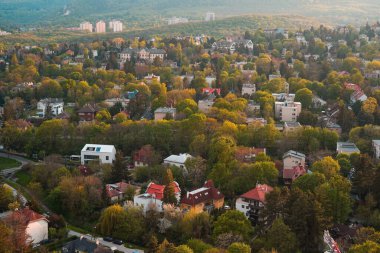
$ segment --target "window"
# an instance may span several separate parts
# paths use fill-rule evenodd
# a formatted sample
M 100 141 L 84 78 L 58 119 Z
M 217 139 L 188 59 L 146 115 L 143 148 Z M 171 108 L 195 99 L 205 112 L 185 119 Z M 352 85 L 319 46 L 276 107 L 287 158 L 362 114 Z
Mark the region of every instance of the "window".
M 242 204 L 242 208 L 245 208 L 244 204 L 243 206 Z
M 94 160 L 99 159 L 99 156 L 91 155 L 84 155 L 84 159 L 87 160 Z
M 101 148 L 102 147 L 96 147 L 96 152 L 100 152 Z
M 90 151 L 94 151 L 95 149 L 95 147 L 87 147 L 87 149 L 85 150 Z
M 109 156 L 106 156 L 106 160 L 108 161 L 109 160 Z

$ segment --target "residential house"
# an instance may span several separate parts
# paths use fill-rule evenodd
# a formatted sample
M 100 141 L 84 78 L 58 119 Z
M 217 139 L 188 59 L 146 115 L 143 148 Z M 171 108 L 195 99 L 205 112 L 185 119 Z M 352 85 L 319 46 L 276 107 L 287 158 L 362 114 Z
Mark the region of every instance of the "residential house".
M 35 245 L 39 243 L 44 240 L 48 239 L 48 221 L 46 217 L 34 211 L 28 207 L 26 208 L 8 213 L 6 216 L 2 217 L 3 221 L 7 224 L 17 222 L 21 223 L 25 228 L 25 232 L 28 237 L 27 242 Z
M 95 115 L 96 117 L 97 112 L 101 111 L 100 110 L 98 106 L 94 104 L 95 105 L 89 104 L 85 104 L 82 108 L 78 110 L 78 115 L 80 119 L 81 122 L 87 121 L 91 121 L 95 120 Z
M 336 150 L 338 154 L 346 154 L 350 155 L 354 153 L 359 153 L 360 155 L 360 151 L 354 143 L 348 142 L 337 142 L 337 148 Z
M 91 161 L 96 160 L 103 164 L 112 164 L 115 159 L 116 154 L 116 150 L 114 146 L 114 145 L 91 144 L 90 144 L 86 144 L 81 151 L 81 163 L 82 165 L 86 164 Z
M 261 221 L 263 221 L 262 217 L 260 217 L 261 212 L 265 205 L 266 194 L 272 191 L 273 189 L 272 187 L 265 184 L 257 184 L 257 186 L 249 191 L 240 196 L 236 201 L 236 210 L 241 212 L 251 221 L 254 226 L 258 224 Z
M 342 129 L 340 125 L 329 121 L 329 122 L 326 123 L 326 127 L 327 129 L 335 132 L 338 133 L 339 136 L 342 132 Z
M 303 127 L 302 126 L 299 122 L 284 122 L 284 127 L 283 131 L 286 133 L 290 133 L 295 131 Z
M 148 75 L 144 77 L 145 82 L 148 84 L 152 84 L 153 81 L 155 81 L 159 83 L 160 83 L 160 76 L 157 76 L 153 74 L 148 74 Z
M 255 84 L 245 83 L 244 85 L 243 83 L 242 90 L 241 94 L 244 95 L 242 96 L 246 95 L 250 96 L 254 94 L 256 91 L 256 86 Z
M 306 156 L 303 154 L 302 153 L 291 150 L 290 150 L 283 155 L 283 168 L 284 170 L 289 169 L 293 169 L 293 167 L 300 166 L 305 167 Z
M 351 83 L 345 83 L 345 85 L 344 85 L 347 90 L 352 90 L 353 92 L 350 97 L 350 99 L 351 103 L 355 103 L 355 102 L 359 101 L 363 102 L 367 100 L 368 97 L 365 94 L 359 85 Z
M 269 81 L 273 80 L 274 79 L 281 78 L 282 77 L 281 74 L 270 74 L 269 77 Z
M 220 97 L 221 93 L 221 89 L 217 88 L 202 88 L 202 94 L 209 95 L 213 94 L 215 95 L 219 95 Z
M 250 163 L 254 162 L 255 159 L 257 155 L 258 155 L 261 153 L 266 154 L 266 148 L 258 148 L 252 147 L 238 146 L 235 151 L 235 159 L 240 162 L 243 163 Z
M 47 98 L 40 100 L 37 104 L 37 115 L 40 117 L 44 118 L 48 113 L 48 110 L 54 116 L 56 116 L 62 113 L 63 112 L 64 104 L 64 103 L 62 99 L 54 98 Z
M 130 101 L 129 99 L 125 98 L 121 97 L 123 98 L 111 98 L 104 100 L 104 102 L 107 106 L 111 107 L 115 105 L 117 103 L 121 103 L 121 105 L 125 108 L 127 107 Z
M 284 101 L 286 102 L 280 102 L 276 101 L 275 104 L 275 118 L 281 121 L 286 122 L 296 122 L 298 117 L 301 112 L 302 108 L 302 104 L 299 102 L 290 102 Z
M 106 184 L 106 189 L 107 195 L 110 199 L 112 203 L 120 202 L 121 201 L 125 199 L 127 190 L 131 188 L 135 190 L 135 193 L 138 193 L 140 189 L 125 182 L 117 182 L 119 183 L 110 184 Z
M 157 122 L 157 120 L 171 119 L 175 119 L 176 117 L 176 108 L 168 107 L 159 107 L 161 108 L 157 108 L 154 113 L 154 118 Z
M 365 72 L 365 78 L 368 79 L 380 79 L 380 70 L 374 70 L 370 72 Z
M 236 45 L 236 47 L 242 47 L 248 49 L 250 51 L 252 51 L 254 47 L 254 45 L 252 41 L 247 39 L 243 39 L 241 40 L 237 40 L 235 41 Z
M 313 108 L 320 108 L 326 105 L 327 103 L 326 101 L 315 95 L 314 95 L 312 99 L 312 104 Z
M 230 53 L 234 53 L 236 50 L 236 44 L 235 42 L 225 41 L 224 40 L 222 41 L 214 42 L 212 45 L 212 49 Z
M 380 159 L 380 140 L 374 140 L 372 141 L 373 145 L 374 153 L 376 159 Z
M 186 193 L 186 195 L 182 198 L 181 203 L 181 210 L 192 211 L 196 213 L 200 213 L 204 211 L 208 211 L 209 212 L 215 209 L 219 209 L 223 207 L 224 203 L 224 196 L 214 185 L 212 180 L 208 180 L 202 187 L 192 191 Z
M 295 96 L 295 94 L 283 93 L 272 93 L 272 95 L 275 100 L 275 101 L 286 102 L 284 101 L 289 102 L 294 102 Z
M 164 203 L 163 204 L 165 185 L 161 185 L 151 182 L 148 186 L 145 193 L 140 195 L 134 196 L 134 206 L 138 206 L 143 208 L 144 213 L 149 210 L 153 209 L 158 211 L 161 212 L 163 211 Z M 178 183 L 174 181 L 173 183 L 175 196 L 178 202 L 180 201 L 181 191 L 181 190 Z
M 293 168 L 289 169 L 283 169 L 282 174 L 283 179 L 285 184 L 288 185 L 292 184 L 297 178 L 307 173 L 306 169 L 302 166 L 294 166 Z
M 214 100 L 206 99 L 202 100 L 199 100 L 198 103 L 198 107 L 199 111 L 200 111 L 206 114 L 209 113 L 210 109 L 213 105 L 214 104 Z
M 82 236 L 82 237 L 79 238 L 69 242 L 65 244 L 62 248 L 62 253 L 93 253 L 97 251 L 99 252 L 108 253 L 113 252 L 110 248 L 109 250 L 103 246 L 99 245 L 95 241 L 91 241 Z
M 185 161 L 186 163 L 187 159 L 193 158 L 194 157 L 189 154 L 185 153 L 183 154 L 175 155 L 171 155 L 168 157 L 164 159 L 163 164 L 172 166 L 176 166 L 186 171 Z

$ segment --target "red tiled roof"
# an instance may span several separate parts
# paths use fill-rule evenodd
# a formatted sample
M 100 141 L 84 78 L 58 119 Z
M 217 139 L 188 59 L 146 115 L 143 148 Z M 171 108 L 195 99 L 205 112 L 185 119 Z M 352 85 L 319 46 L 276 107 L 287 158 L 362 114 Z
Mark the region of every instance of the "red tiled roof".
M 239 146 L 236 148 L 235 157 L 236 159 L 241 162 L 252 162 L 252 158 L 256 156 L 261 153 L 266 153 L 266 149 L 264 148 L 259 148 L 249 147 Z
M 28 224 L 42 219 L 47 221 L 46 217 L 32 210 L 28 207 L 25 208 L 21 210 L 15 211 L 10 214 L 12 217 L 12 219 L 17 219 L 21 221 L 25 222 L 25 225 L 29 225 Z
M 202 93 L 206 93 L 211 94 L 215 92 L 219 95 L 221 94 L 221 89 L 217 88 L 203 88 L 202 91 Z
M 265 195 L 273 190 L 273 188 L 272 187 L 265 184 L 260 185 L 259 183 L 255 188 L 247 192 L 240 196 L 240 197 L 253 200 L 256 200 L 264 203 L 265 201 Z
M 291 169 L 284 169 L 283 172 L 283 178 L 286 179 L 291 179 L 292 181 L 301 176 L 305 174 L 306 172 L 305 168 L 302 166 L 295 166 Z
M 187 194 L 183 199 L 182 197 L 181 203 L 186 204 L 193 206 L 198 204 L 204 202 L 215 200 L 218 200 L 224 198 L 224 195 L 216 188 L 215 187 L 212 180 L 207 180 L 209 181 L 206 181 L 203 187 L 187 193 Z
M 113 197 L 119 196 L 120 194 L 125 193 L 129 185 L 128 183 L 122 182 L 117 182 L 119 183 L 112 184 L 108 184 L 106 185 L 106 189 L 108 197 L 112 198 Z
M 150 195 L 155 195 L 155 198 L 161 200 L 163 199 L 165 186 L 163 185 L 156 184 L 152 182 L 148 185 L 146 192 L 147 193 L 152 194 Z M 177 182 L 174 181 L 173 183 L 174 185 L 175 194 L 182 192 L 181 191 Z
M 361 91 L 361 89 L 359 85 L 351 83 L 345 83 L 344 85 L 346 89 L 348 89 L 356 91 Z

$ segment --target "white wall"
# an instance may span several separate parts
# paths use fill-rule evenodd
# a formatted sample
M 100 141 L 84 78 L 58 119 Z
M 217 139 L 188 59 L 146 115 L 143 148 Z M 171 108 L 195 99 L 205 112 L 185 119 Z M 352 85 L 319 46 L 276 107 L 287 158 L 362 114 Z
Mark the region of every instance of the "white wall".
M 28 227 L 26 229 L 26 234 L 30 236 L 29 241 L 33 243 L 34 244 L 41 242 L 43 240 L 48 239 L 48 222 L 45 220 L 40 220 L 33 222 L 29 223 Z
M 116 150 L 113 151 L 115 152 L 105 152 L 87 151 L 82 151 L 81 154 L 81 164 L 85 164 L 85 161 L 84 156 L 87 155 L 99 156 L 99 159 L 100 163 L 105 164 L 113 164 L 111 163 L 115 160 Z M 109 159 L 108 160 L 106 159 L 107 155 Z

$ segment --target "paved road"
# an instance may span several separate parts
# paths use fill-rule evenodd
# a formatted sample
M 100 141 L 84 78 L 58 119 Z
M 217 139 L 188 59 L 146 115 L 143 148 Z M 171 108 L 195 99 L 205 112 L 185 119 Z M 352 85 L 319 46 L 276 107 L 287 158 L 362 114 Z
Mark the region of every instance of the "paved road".
M 13 174 L 18 171 L 21 170 L 23 165 L 33 162 L 29 160 L 23 157 L 22 157 L 15 155 L 4 153 L 0 153 L 0 157 L 9 158 L 16 160 L 20 162 L 21 162 L 21 166 L 16 167 L 8 169 L 7 169 L 0 171 L 0 175 L 4 175 Z
M 143 250 L 133 249 L 127 248 L 122 245 L 118 245 L 111 242 L 107 242 L 103 240 L 103 238 L 98 237 L 94 238 L 94 237 L 90 235 L 86 235 L 76 232 L 72 230 L 69 230 L 68 234 L 70 235 L 68 236 L 76 236 L 80 238 L 82 236 L 87 239 L 96 242 L 94 241 L 98 241 L 101 245 L 106 246 L 114 250 L 118 250 L 127 253 L 144 253 L 144 251 Z

